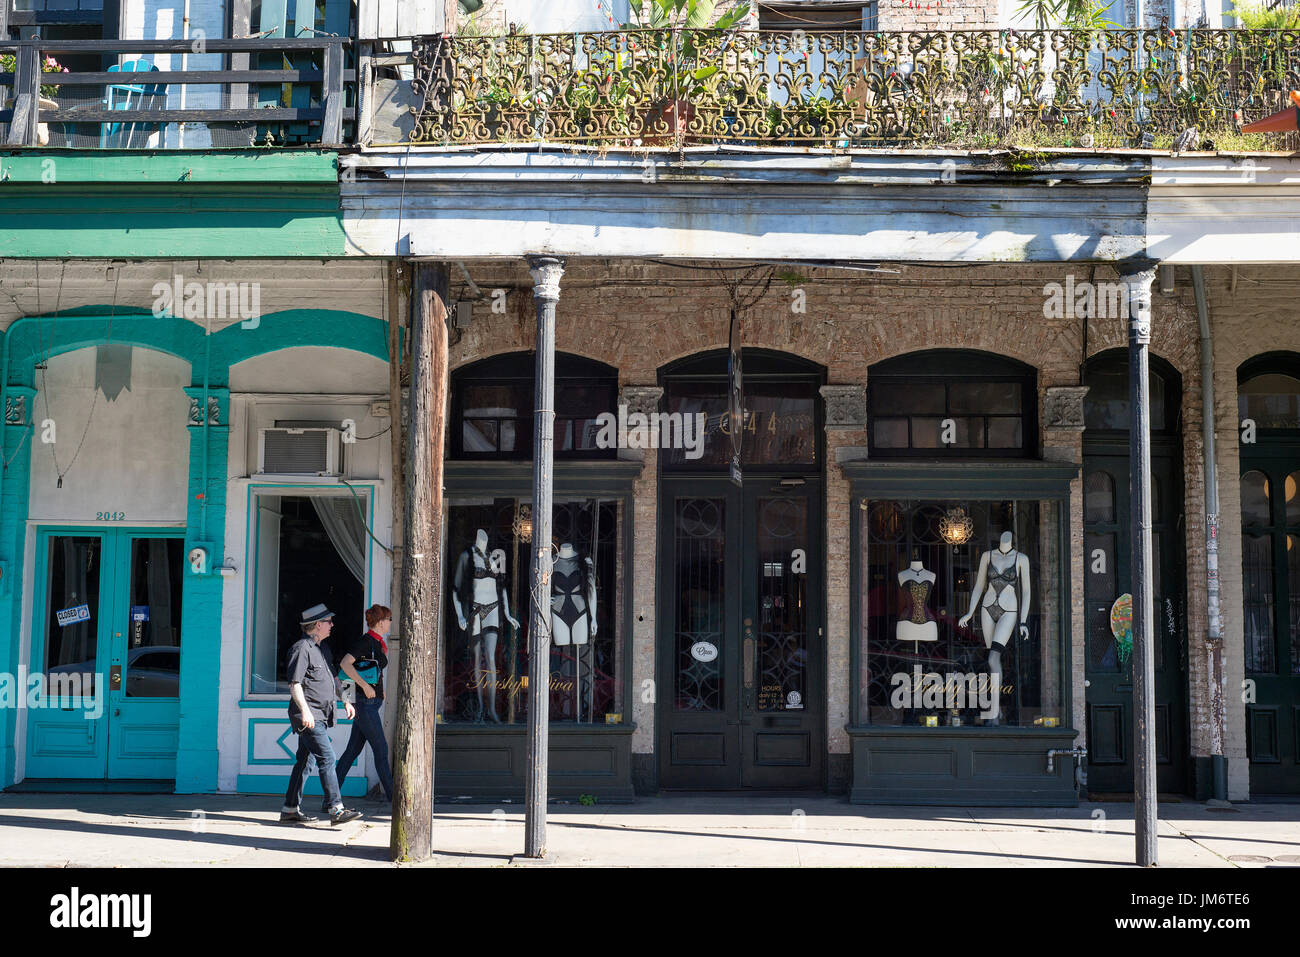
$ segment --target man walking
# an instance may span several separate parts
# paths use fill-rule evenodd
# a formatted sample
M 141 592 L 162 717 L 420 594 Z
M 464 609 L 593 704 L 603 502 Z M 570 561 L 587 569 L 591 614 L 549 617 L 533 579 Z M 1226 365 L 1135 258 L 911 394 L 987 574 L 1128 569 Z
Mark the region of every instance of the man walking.
M 288 711 L 294 732 L 299 736 L 296 758 L 280 819 L 284 823 L 310 823 L 318 819 L 302 812 L 300 806 L 305 780 L 306 765 L 310 757 L 315 757 L 324 794 L 324 810 L 333 826 L 360 818 L 360 812 L 344 808 L 336 775 L 336 761 L 328 731 L 335 721 L 335 702 L 342 698 L 342 685 L 337 679 L 329 651 L 322 643 L 332 630 L 334 614 L 322 603 L 303 611 L 301 623 L 304 636 L 291 647 L 288 658 L 288 677 L 291 699 Z M 347 719 L 354 718 L 353 704 L 344 702 Z

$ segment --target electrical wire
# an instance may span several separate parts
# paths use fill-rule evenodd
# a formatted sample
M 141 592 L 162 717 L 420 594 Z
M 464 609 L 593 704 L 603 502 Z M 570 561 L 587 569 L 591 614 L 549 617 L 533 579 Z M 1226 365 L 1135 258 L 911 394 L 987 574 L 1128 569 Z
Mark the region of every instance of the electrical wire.
M 368 436 L 355 436 L 353 441 L 363 441 L 377 438 L 385 434 L 391 430 L 391 421 L 389 425 L 379 432 Z
M 359 516 L 370 538 L 383 550 L 391 556 L 393 552 L 391 548 L 383 544 L 374 534 L 371 530 L 370 526 L 366 519 L 366 514 L 361 500 L 353 486 L 345 480 L 340 477 L 338 481 L 348 488 L 356 502 Z
M 55 442 L 50 442 L 50 449 L 57 476 L 57 488 L 62 488 L 63 478 L 72 469 L 83 447 L 97 407 L 98 398 L 101 390 L 97 385 L 93 391 L 91 410 L 88 414 L 85 426 L 78 444 L 66 468 L 60 470 L 55 451 Z M 122 270 L 119 266 L 115 271 L 114 289 L 111 310 L 105 337 L 105 344 L 111 343 L 111 336 Z M 42 368 L 42 390 L 45 394 L 47 417 L 49 410 L 48 388 L 46 380 L 46 370 Z M 62 276 L 61 275 L 59 297 L 61 303 Z M 56 315 L 58 306 L 56 301 Z

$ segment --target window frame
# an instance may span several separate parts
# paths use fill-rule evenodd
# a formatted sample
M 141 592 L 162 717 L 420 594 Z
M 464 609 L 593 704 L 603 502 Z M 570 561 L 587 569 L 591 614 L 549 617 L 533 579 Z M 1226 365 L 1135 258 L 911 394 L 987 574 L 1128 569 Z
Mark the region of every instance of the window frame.
M 483 461 L 506 462 L 531 461 L 533 452 L 533 408 L 535 353 L 530 350 L 497 354 L 459 367 L 451 372 L 450 426 L 447 444 L 447 459 L 455 461 Z M 516 450 L 506 452 L 466 451 L 464 447 L 465 393 L 468 386 L 491 382 L 523 385 L 528 408 L 526 413 L 509 420 L 498 419 L 498 429 L 502 421 L 514 421 L 518 437 Z M 555 425 L 557 435 L 563 422 L 576 421 L 576 417 L 564 414 L 559 405 L 558 392 L 562 385 L 592 384 L 609 388 L 609 408 L 604 410 L 617 415 L 619 395 L 618 369 L 597 360 L 575 354 L 557 352 L 555 358 L 555 381 L 557 392 Z M 618 449 L 559 449 L 558 444 L 553 453 L 556 459 L 608 460 L 617 458 Z
M 247 490 L 244 571 L 244 615 L 240 687 L 242 704 L 260 704 L 289 701 L 289 692 L 253 691 L 253 669 L 257 636 L 257 592 L 259 544 L 258 499 L 263 496 L 308 498 L 316 495 L 351 496 L 347 486 L 326 477 L 317 482 L 250 482 Z M 347 484 L 365 501 L 367 524 L 373 534 L 376 506 L 383 480 L 350 479 Z M 377 601 L 373 590 L 376 582 L 375 541 L 369 536 L 366 543 L 366 575 L 362 588 L 366 608 Z
M 611 724 L 551 720 L 551 727 L 595 731 L 608 727 L 613 731 L 635 727 L 633 688 L 633 636 L 637 626 L 634 614 L 635 571 L 634 566 L 636 484 L 643 470 L 643 462 L 625 460 L 591 463 L 570 460 L 556 463 L 554 471 L 554 500 L 596 499 L 615 502 L 621 514 L 618 564 L 622 564 L 621 600 L 615 612 L 616 629 L 621 618 L 622 627 L 614 639 L 614 652 L 621 673 L 614 704 L 621 703 L 620 722 Z M 507 460 L 481 464 L 470 461 L 449 461 L 444 470 L 445 501 L 449 508 L 467 499 L 513 498 L 529 504 L 532 497 L 532 475 L 530 463 Z M 455 546 L 449 541 L 443 543 L 445 588 L 454 573 Z M 490 726 L 494 732 L 509 734 L 525 734 L 527 723 L 503 723 Z M 527 603 L 522 600 L 528 585 L 526 577 L 520 579 L 521 609 L 510 609 L 517 619 L 529 614 Z M 440 715 L 448 678 L 445 667 L 438 676 L 437 698 Z M 446 660 L 446 645 L 452 638 L 440 621 L 440 660 Z M 474 724 L 444 719 L 447 730 L 477 730 Z M 527 577 L 529 570 L 522 567 L 517 573 Z M 444 612 L 452 605 L 447 593 Z
M 877 29 L 878 7 L 876 0 L 852 2 L 845 0 L 805 0 L 798 2 L 787 1 L 761 5 L 759 11 L 759 29 L 765 31 L 786 31 L 801 30 L 806 33 L 844 33 L 873 32 Z M 847 24 L 853 11 L 858 13 L 855 26 Z M 817 18 L 824 15 L 828 22 L 824 23 Z
M 905 460 L 926 459 L 950 460 L 1033 459 L 1038 458 L 1039 446 L 1037 369 L 1002 356 L 971 350 L 932 349 L 910 352 L 876 363 L 867 370 L 867 445 L 869 458 Z M 918 418 L 932 418 L 936 415 L 943 419 L 981 419 L 984 426 L 984 447 L 918 447 L 913 444 L 913 422 Z M 991 384 L 1014 383 L 1020 386 L 1020 414 L 985 412 L 955 413 L 951 411 L 951 386 L 955 384 Z M 942 414 L 906 413 L 880 414 L 876 412 L 876 390 L 883 387 L 906 389 L 935 384 L 943 385 L 945 410 Z M 1016 418 L 1021 422 L 1022 444 L 1015 448 L 987 448 L 989 420 Z M 908 428 L 908 447 L 877 446 L 875 426 L 882 419 L 905 420 Z

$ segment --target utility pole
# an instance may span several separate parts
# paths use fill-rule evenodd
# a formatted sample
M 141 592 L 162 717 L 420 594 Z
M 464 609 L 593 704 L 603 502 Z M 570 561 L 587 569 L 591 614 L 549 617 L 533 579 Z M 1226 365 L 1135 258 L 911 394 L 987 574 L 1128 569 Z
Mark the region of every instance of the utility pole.
M 437 690 L 437 642 L 442 613 L 442 517 L 443 456 L 448 375 L 447 297 L 449 288 L 449 268 L 443 264 L 414 264 L 409 432 L 409 452 L 405 458 L 406 507 L 405 512 L 406 552 L 402 566 L 400 616 L 402 639 L 393 758 L 394 797 L 389 856 L 396 861 L 425 861 L 432 856 L 432 841 Z
M 537 315 L 533 463 L 533 525 L 530 588 L 528 731 L 525 831 L 525 858 L 545 857 L 548 772 L 548 741 L 550 662 L 550 580 L 553 560 L 551 542 L 553 483 L 555 317 L 564 260 L 550 256 L 529 256 L 529 266 L 533 279 Z
M 1134 780 L 1136 864 L 1144 867 L 1158 864 L 1154 686 L 1154 641 L 1158 639 L 1154 627 L 1151 468 L 1148 346 L 1151 338 L 1151 290 L 1156 274 L 1154 263 L 1143 263 L 1126 271 L 1129 315 L 1130 448 L 1131 574 L 1133 645 L 1132 658 L 1133 678 Z

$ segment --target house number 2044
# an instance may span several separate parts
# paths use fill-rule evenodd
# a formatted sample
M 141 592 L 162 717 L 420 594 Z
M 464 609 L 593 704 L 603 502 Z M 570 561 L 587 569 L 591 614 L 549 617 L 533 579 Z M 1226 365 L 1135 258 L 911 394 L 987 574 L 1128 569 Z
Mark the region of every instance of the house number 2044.
M 125 521 L 125 511 L 101 511 L 96 513 L 96 520 L 101 521 Z

